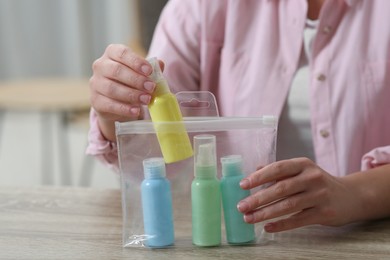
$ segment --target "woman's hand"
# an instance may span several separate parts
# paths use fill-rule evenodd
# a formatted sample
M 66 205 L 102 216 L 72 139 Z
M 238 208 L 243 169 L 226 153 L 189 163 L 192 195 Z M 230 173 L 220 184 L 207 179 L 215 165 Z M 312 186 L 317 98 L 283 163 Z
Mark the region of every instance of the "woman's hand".
M 260 169 L 242 180 L 240 184 L 243 189 L 250 189 L 265 184 L 273 183 L 266 188 L 262 189 L 241 201 L 238 205 L 238 210 L 244 214 L 244 220 L 249 223 L 254 223 L 284 216 L 284 218 L 279 219 L 265 225 L 264 227 L 267 232 L 277 232 L 296 228 L 312 224 L 320 224 L 330 226 L 339 226 L 350 222 L 354 220 L 354 215 L 360 208 L 359 201 L 355 196 L 354 188 L 349 188 L 347 183 L 341 178 L 332 176 L 323 170 L 310 160 L 306 158 L 293 159 L 276 162 Z
M 99 126 L 105 137 L 110 140 L 115 140 L 114 121 L 120 121 L 135 120 L 142 116 L 140 106 L 150 104 L 151 96 L 156 84 L 148 78 L 152 71 L 152 67 L 146 60 L 135 53 L 129 48 L 123 45 L 117 44 L 111 44 L 106 49 L 103 55 L 93 63 L 93 74 L 90 80 L 90 94 L 91 104 L 98 116 L 99 122 Z

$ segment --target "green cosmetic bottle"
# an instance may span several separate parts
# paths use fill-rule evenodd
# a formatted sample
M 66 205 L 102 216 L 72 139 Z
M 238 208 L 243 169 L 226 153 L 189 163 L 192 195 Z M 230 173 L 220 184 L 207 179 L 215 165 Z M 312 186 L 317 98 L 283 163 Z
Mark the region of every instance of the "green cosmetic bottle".
M 242 189 L 239 184 L 244 177 L 242 170 L 242 157 L 239 155 L 232 155 L 221 158 L 222 170 L 221 188 L 222 198 L 222 202 L 224 213 L 226 236 L 228 243 L 235 244 L 247 243 L 253 241 L 255 237 L 254 225 L 246 223 L 243 218 L 243 214 L 237 210 L 237 203 L 250 195 L 250 191 Z
M 195 152 L 194 159 L 194 173 L 195 177 L 191 186 L 192 212 L 192 234 L 193 244 L 199 246 L 218 246 L 221 242 L 221 201 L 220 184 L 217 178 L 216 151 L 216 137 L 213 135 L 198 135 L 194 137 L 194 148 Z

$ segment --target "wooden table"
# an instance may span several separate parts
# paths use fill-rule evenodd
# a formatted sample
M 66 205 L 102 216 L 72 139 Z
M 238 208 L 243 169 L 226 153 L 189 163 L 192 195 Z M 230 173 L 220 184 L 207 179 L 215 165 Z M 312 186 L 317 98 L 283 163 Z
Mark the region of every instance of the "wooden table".
M 60 181 L 62 185 L 72 185 L 71 172 L 71 168 L 67 132 L 69 124 L 69 116 L 73 114 L 88 111 L 90 107 L 89 96 L 88 79 L 54 78 L 45 78 L 43 79 L 34 79 L 10 81 L 0 83 L 0 145 L 1 143 L 1 138 L 7 138 L 1 135 L 2 115 L 7 111 L 38 112 L 42 115 L 41 126 L 41 140 L 42 148 L 41 152 L 42 168 L 42 184 L 46 184 L 50 185 L 54 184 L 53 167 L 52 163 L 53 159 L 53 155 L 52 142 L 54 138 L 52 119 L 52 115 L 57 117 L 59 124 L 57 128 L 57 132 L 59 151 L 61 175 Z M 26 136 L 30 133 L 27 129 Z
M 121 241 L 122 227 L 120 190 L 104 190 L 88 188 L 74 188 L 38 187 L 34 188 L 12 187 L 0 187 L 0 259 L 172 259 L 321 259 L 390 259 L 390 219 L 366 223 L 356 224 L 340 228 L 333 228 L 318 226 L 312 226 L 277 234 L 273 240 L 265 244 L 250 246 L 224 246 L 212 248 L 199 248 L 191 246 L 184 248 L 154 249 L 122 248 Z

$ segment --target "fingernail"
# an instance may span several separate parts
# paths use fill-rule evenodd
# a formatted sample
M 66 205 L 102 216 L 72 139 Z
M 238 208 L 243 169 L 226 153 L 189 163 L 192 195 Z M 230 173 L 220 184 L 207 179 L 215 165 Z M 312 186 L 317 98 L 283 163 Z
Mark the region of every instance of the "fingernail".
M 249 208 L 249 204 L 245 201 L 240 201 L 237 206 L 237 208 L 240 212 L 244 212 L 248 210 Z
M 132 107 L 130 110 L 130 112 L 134 115 L 138 116 L 140 112 L 140 108 L 138 107 Z
M 146 81 L 144 84 L 144 89 L 150 92 L 154 92 L 153 91 L 155 87 L 155 83 L 151 81 Z
M 264 226 L 264 230 L 268 232 L 272 232 L 275 228 L 275 224 L 273 223 L 268 223 Z
M 152 70 L 152 68 L 150 66 L 146 65 L 142 65 L 141 68 L 142 72 L 147 76 L 149 76 L 151 74 Z
M 143 104 L 148 105 L 150 101 L 151 97 L 150 95 L 141 95 L 140 98 L 140 100 Z
M 249 188 L 250 184 L 250 181 L 248 179 L 244 179 L 240 181 L 240 187 L 244 189 Z
M 254 220 L 254 218 L 253 214 L 245 214 L 244 217 L 244 221 L 248 223 L 252 223 Z

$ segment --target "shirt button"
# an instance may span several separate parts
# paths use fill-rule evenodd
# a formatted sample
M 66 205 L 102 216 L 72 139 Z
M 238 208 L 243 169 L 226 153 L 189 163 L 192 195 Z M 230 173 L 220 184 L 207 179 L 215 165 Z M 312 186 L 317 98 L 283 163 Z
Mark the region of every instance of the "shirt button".
M 332 31 L 332 27 L 328 25 L 326 26 L 324 26 L 322 31 L 324 34 L 328 34 Z
M 319 81 L 323 81 L 322 82 L 326 80 L 326 76 L 324 74 L 320 74 L 317 76 L 317 80 Z
M 320 135 L 324 138 L 330 137 L 328 136 L 330 135 L 329 131 L 325 130 L 320 130 Z

